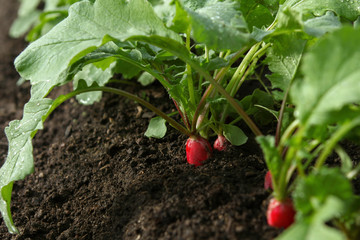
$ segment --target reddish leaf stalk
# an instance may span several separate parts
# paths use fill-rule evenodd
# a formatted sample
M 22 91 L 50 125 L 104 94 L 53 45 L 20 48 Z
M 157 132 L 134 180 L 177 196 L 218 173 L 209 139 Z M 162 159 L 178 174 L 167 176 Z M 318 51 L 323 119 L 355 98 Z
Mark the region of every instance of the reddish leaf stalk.
M 263 135 L 262 133 L 257 126 L 248 115 L 240 106 L 233 97 L 231 97 L 227 91 L 221 86 L 203 69 L 196 63 L 194 62 L 190 62 L 194 69 L 198 71 L 201 75 L 203 75 L 205 79 L 209 81 L 228 101 L 233 107 L 238 114 L 242 117 L 244 121 L 256 136 L 260 136 Z
M 273 190 L 272 177 L 270 170 L 269 172 L 268 170 L 265 176 L 264 183 L 264 189 L 267 190 Z
M 198 119 L 200 114 L 203 114 L 207 112 L 207 108 L 205 105 L 207 97 L 208 98 L 214 87 L 211 83 L 204 93 L 200 101 L 194 114 L 193 119 L 191 130 L 193 131 L 197 128 L 196 127 L 200 125 L 204 118 L 201 118 L 200 121 Z M 232 58 L 229 62 L 229 63 L 227 67 L 223 67 L 217 74 L 215 78 L 215 82 L 220 82 L 223 78 L 233 63 L 242 56 L 247 49 L 247 47 L 244 47 L 244 48 L 237 52 Z
M 184 114 L 180 109 L 177 103 L 174 99 L 172 99 L 176 108 L 179 113 L 181 117 L 183 122 L 188 129 L 190 129 L 191 128 L 188 117 L 186 116 L 188 115 L 184 115 Z

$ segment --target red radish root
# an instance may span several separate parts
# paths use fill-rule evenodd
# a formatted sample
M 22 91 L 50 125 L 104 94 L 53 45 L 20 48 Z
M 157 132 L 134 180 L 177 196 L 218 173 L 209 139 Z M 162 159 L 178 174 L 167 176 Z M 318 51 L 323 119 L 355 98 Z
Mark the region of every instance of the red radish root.
M 215 150 L 221 151 L 225 151 L 227 148 L 228 142 L 224 136 L 220 135 L 218 135 L 218 137 L 215 141 L 213 146 Z
M 203 165 L 203 162 L 207 160 L 211 156 L 212 152 L 212 148 L 210 144 L 206 139 L 199 136 L 195 136 L 189 138 L 186 143 L 186 150 L 187 162 L 192 165 L 199 166 Z
M 283 201 L 278 201 L 277 199 L 273 198 L 270 201 L 267 211 L 267 221 L 270 226 L 278 228 L 286 228 L 290 226 L 294 221 L 294 218 L 296 213 L 291 199 L 288 198 Z

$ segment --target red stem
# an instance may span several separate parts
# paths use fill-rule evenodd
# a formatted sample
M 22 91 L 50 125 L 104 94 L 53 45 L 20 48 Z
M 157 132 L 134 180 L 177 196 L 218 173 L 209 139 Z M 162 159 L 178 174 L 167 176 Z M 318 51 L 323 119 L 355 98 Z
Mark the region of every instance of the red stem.
M 191 128 L 188 117 L 185 114 L 185 117 L 183 113 L 180 109 L 177 103 L 174 99 L 172 99 L 176 108 L 180 115 L 186 127 L 190 130 L 190 126 Z
M 214 87 L 212 84 L 210 84 L 204 93 L 200 101 L 194 114 L 191 129 L 193 131 L 195 131 L 197 123 L 197 119 L 199 118 L 200 113 L 205 105 L 206 100 L 212 91 Z M 246 48 L 243 48 L 235 54 L 230 61 L 228 66 L 226 67 L 221 68 L 220 70 L 215 77 L 215 81 L 219 82 L 225 75 L 227 71 L 236 60 L 240 58 L 246 50 Z

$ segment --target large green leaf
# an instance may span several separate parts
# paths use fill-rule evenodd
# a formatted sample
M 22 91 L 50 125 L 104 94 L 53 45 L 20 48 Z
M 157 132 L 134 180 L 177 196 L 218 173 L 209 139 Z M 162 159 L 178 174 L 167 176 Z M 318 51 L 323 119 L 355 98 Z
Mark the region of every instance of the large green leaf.
M 247 25 L 241 13 L 236 6 L 235 2 L 231 1 L 205 0 L 201 1 L 193 0 L 181 0 L 183 8 L 188 14 L 193 33 L 192 33 L 195 40 L 201 43 L 205 43 L 209 47 L 218 50 L 225 50 L 229 49 L 237 51 L 249 41 L 250 37 L 247 29 Z
M 123 41 L 129 38 L 137 36 L 151 36 L 156 35 L 172 39 L 181 43 L 181 38 L 175 33 L 165 27 L 163 23 L 154 12 L 150 3 L 144 0 L 134 0 L 130 1 L 120 0 L 98 0 L 93 4 L 87 1 L 82 1 L 75 4 L 69 9 L 69 17 L 57 25 L 48 33 L 38 40 L 29 45 L 21 55 L 14 61 L 17 69 L 23 78 L 30 80 L 32 84 L 46 81 L 50 81 L 53 85 L 61 84 L 66 80 L 69 65 L 113 38 Z M 45 89 L 40 93 L 44 94 L 47 93 L 49 89 Z
M 268 62 L 270 71 L 273 73 L 267 76 L 271 83 L 273 89 L 277 89 L 276 90 L 273 95 L 278 99 L 283 99 L 284 93 L 289 87 L 297 72 L 300 61 L 303 55 L 304 48 L 307 41 L 298 37 L 300 36 L 296 34 L 285 34 L 274 37 L 270 39 L 272 46 L 269 48 L 266 61 Z
M 24 178 L 29 174 L 32 173 L 34 168 L 33 164 L 32 145 L 32 138 L 38 129 L 42 129 L 43 117 L 47 115 L 51 108 L 53 103 L 52 99 L 42 99 L 31 101 L 24 106 L 24 117 L 20 120 L 13 120 L 5 130 L 5 131 L 9 144 L 9 148 L 7 158 L 0 170 L 0 188 L 1 192 L 0 201 L 0 210 L 2 214 L 9 231 L 13 233 L 17 231 L 12 221 L 10 209 L 11 191 L 13 182 Z
M 295 113 L 302 124 L 319 125 L 341 121 L 346 119 L 355 114 L 348 105 L 360 102 L 360 66 L 359 62 L 360 56 L 360 30 L 349 27 L 344 28 L 331 34 L 326 35 L 303 59 L 303 64 L 301 69 L 304 76 L 303 80 L 297 79 L 291 91 L 292 100 L 297 107 Z

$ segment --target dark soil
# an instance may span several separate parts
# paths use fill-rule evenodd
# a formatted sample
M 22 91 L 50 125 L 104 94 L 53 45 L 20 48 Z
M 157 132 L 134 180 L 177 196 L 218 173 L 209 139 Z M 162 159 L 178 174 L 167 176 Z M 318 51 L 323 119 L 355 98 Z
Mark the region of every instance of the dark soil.
M 39 132 L 34 139 L 34 154 L 35 170 L 33 174 L 14 184 L 12 207 L 13 218 L 20 231 L 20 235 L 10 235 L 2 221 L 0 227 L 0 239 L 155 239 L 272 239 L 280 232 L 267 226 L 265 215 L 266 202 L 270 194 L 263 189 L 263 177 L 266 170 L 261 153 L 253 141 L 241 147 L 233 147 L 223 154 L 216 153 L 204 166 L 194 168 L 186 163 L 185 150 L 186 137 L 171 129 L 163 140 L 149 139 L 144 136 L 148 121 L 153 115 L 133 102 L 110 94 L 105 94 L 101 102 L 91 106 L 81 106 L 74 100 L 70 100 L 57 109 L 45 124 L 44 130 Z M 16 1 L 0 0 L 0 125 L 3 130 L 10 120 L 21 118 L 23 105 L 29 98 L 29 84 L 15 86 L 19 77 L 13 66 L 14 59 L 26 45 L 22 40 L 11 39 L 7 36 L 8 28 L 16 16 L 17 6 Z M 155 105 L 168 112 L 172 109 L 166 94 L 156 85 L 147 90 L 136 86 L 137 94 L 146 96 Z M 7 143 L 5 134 L 0 131 L 0 158 L 2 163 L 7 155 Z

